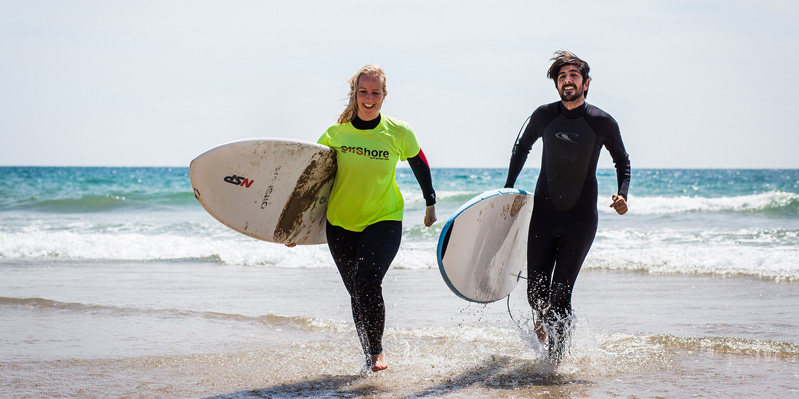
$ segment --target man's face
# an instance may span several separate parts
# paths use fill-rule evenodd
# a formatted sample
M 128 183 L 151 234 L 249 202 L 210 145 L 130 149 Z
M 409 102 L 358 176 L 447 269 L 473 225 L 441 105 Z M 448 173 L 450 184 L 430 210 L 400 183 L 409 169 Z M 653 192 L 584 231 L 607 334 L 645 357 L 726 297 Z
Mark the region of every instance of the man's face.
M 578 67 L 574 65 L 566 65 L 560 68 L 557 78 L 557 88 L 560 96 L 563 102 L 567 102 L 582 101 L 583 99 L 585 90 L 587 90 L 589 81 L 584 81 Z

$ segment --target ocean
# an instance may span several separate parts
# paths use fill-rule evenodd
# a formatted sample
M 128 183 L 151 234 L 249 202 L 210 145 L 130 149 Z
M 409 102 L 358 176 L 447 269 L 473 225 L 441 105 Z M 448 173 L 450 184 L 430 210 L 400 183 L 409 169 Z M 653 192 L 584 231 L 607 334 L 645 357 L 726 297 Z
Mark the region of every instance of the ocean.
M 485 305 L 466 302 L 449 291 L 438 270 L 435 253 L 442 225 L 459 206 L 483 191 L 503 187 L 506 169 L 432 169 L 439 221 L 430 228 L 423 227 L 424 200 L 410 169 L 398 169 L 398 180 L 406 202 L 402 247 L 383 283 L 388 319 L 384 347 L 389 370 L 376 374 L 364 373 L 347 296 L 325 244 L 292 248 L 256 240 L 230 230 L 207 214 L 193 196 L 186 167 L 158 168 L 84 167 L 0 167 L 0 397 L 17 398 L 283 398 L 306 397 L 333 398 L 544 398 L 799 397 L 799 170 L 633 169 L 627 214 L 619 217 L 609 206 L 616 187 L 614 170 L 599 170 L 599 230 L 575 288 L 573 303 L 577 320 L 573 340 L 562 363 L 557 369 L 542 359 L 544 351 L 532 336 L 523 281 L 507 299 Z M 533 191 L 538 170 L 528 167 L 517 180 L 517 188 Z

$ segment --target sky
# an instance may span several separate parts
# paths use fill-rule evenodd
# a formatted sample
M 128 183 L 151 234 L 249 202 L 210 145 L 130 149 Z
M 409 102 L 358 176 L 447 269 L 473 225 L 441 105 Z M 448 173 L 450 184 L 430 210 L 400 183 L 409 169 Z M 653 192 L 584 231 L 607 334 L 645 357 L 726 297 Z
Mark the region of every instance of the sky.
M 553 52 L 568 49 L 590 63 L 592 79 L 588 102 L 610 113 L 619 124 L 633 168 L 799 168 L 799 125 L 792 120 L 799 108 L 793 68 L 799 67 L 799 3 L 794 0 L 578 0 L 567 2 L 524 0 L 401 1 L 319 0 L 268 1 L 134 0 L 0 0 L 0 166 L 188 166 L 193 158 L 224 142 L 257 137 L 291 138 L 315 142 L 345 107 L 349 78 L 364 64 L 377 63 L 387 71 L 388 87 L 382 113 L 411 123 L 432 167 L 506 167 L 519 128 L 537 106 L 559 100 L 553 82 L 545 77 Z M 526 166 L 539 167 L 541 142 L 535 145 Z M 608 153 L 604 150 L 599 167 L 613 167 Z

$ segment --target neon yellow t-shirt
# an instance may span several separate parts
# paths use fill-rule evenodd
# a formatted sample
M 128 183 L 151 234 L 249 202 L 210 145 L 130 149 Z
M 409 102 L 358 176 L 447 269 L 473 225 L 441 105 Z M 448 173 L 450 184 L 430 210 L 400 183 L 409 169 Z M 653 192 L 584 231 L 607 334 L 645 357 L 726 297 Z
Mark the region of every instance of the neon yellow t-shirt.
M 327 218 L 331 224 L 352 231 L 361 232 L 369 225 L 382 221 L 401 221 L 403 216 L 404 202 L 396 181 L 396 163 L 418 155 L 420 148 L 410 125 L 403 121 L 385 116 L 381 114 L 381 120 L 376 128 L 369 130 L 358 130 L 350 123 L 332 125 L 317 142 L 335 149 L 337 157 L 337 170 L 328 205 Z

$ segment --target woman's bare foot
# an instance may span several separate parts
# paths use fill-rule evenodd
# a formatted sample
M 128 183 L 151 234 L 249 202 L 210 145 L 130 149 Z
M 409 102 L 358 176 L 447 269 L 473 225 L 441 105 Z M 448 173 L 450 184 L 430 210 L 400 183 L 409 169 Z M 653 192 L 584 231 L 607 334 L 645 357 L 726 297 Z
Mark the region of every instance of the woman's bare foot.
M 382 371 L 388 368 L 388 366 L 386 362 L 382 353 L 375 355 L 371 355 L 371 369 L 373 372 L 377 372 Z

